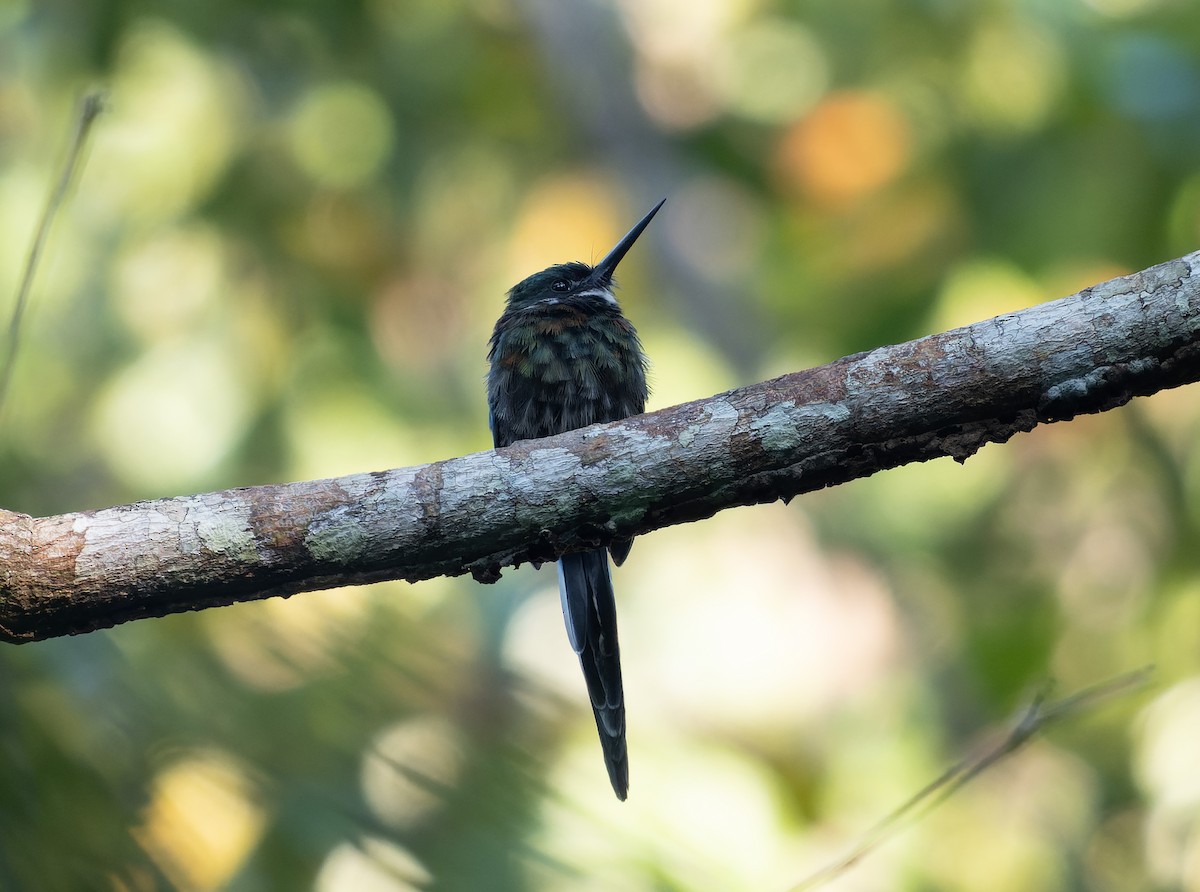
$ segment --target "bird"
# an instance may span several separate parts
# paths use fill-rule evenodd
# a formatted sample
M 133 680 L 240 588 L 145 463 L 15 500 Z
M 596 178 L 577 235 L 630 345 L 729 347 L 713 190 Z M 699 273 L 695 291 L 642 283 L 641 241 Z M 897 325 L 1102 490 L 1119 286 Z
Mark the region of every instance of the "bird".
M 506 303 L 489 341 L 487 387 L 489 423 L 496 448 L 643 413 L 648 395 L 647 362 L 637 331 L 624 315 L 614 294 L 614 271 L 665 202 L 663 198 L 594 267 L 582 262 L 559 263 L 524 279 L 508 291 Z M 629 554 L 632 539 L 620 539 L 608 546 L 564 554 L 557 562 L 561 606 L 568 639 L 581 664 L 611 785 L 619 800 L 627 799 L 629 776 L 624 697 L 617 630 L 616 607 L 608 556 L 619 566 Z

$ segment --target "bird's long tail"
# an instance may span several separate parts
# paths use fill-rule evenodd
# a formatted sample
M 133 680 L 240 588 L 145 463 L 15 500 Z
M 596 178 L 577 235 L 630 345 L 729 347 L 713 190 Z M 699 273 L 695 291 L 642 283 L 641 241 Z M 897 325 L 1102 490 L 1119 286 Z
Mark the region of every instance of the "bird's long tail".
M 611 783 L 618 799 L 625 800 L 628 788 L 628 759 L 625 735 L 625 712 L 616 619 L 616 608 L 606 549 L 564 555 L 558 562 L 560 589 L 564 619 L 571 644 L 580 658 Z

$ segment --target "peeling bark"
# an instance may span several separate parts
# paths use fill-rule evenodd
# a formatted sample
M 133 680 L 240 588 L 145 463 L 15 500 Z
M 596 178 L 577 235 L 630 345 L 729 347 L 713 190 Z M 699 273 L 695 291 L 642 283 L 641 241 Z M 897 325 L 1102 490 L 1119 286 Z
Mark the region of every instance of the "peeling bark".
M 987 442 L 1003 442 L 1017 432 L 1122 405 L 1133 397 L 1200 380 L 1200 251 L 1049 303 L 904 344 L 887 347 L 647 415 L 418 467 L 166 499 L 39 519 L 0 510 L 0 639 L 16 643 L 84 632 L 136 619 L 339 585 L 400 578 L 412 581 L 469 572 L 482 582 L 496 581 L 502 568 L 710 516 L 724 508 L 783 499 L 901 465 L 947 455 L 963 461 Z

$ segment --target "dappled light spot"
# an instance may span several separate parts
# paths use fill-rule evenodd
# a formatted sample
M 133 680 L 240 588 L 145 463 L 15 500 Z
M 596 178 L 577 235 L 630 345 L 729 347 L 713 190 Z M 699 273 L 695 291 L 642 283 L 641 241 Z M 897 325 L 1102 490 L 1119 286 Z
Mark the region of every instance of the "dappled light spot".
M 528 696 L 529 705 L 541 712 L 549 712 L 546 702 L 549 696 L 558 696 L 566 703 L 586 703 L 586 691 L 577 658 L 566 639 L 557 583 L 553 564 L 535 574 L 527 569 L 522 574 L 532 592 L 514 613 L 509 625 L 502 652 L 504 663 L 514 674 L 527 680 L 535 693 Z M 582 706 L 579 711 L 580 722 L 591 723 L 591 715 Z M 626 665 L 626 679 L 630 675 Z
M 316 87 L 307 93 L 292 114 L 289 124 L 290 143 L 294 157 L 302 170 L 316 182 L 333 187 L 353 187 L 372 179 L 390 156 L 395 139 L 394 124 L 389 110 L 378 94 L 367 85 L 353 82 L 340 82 Z
M 900 174 L 908 164 L 910 149 L 908 127 L 899 110 L 883 95 L 860 92 L 841 92 L 829 96 L 810 113 L 787 130 L 776 149 L 775 168 L 785 184 L 821 204 L 838 205 L 859 200 L 890 182 Z
M 724 104 L 717 94 L 709 60 L 665 60 L 645 59 L 639 61 L 635 75 L 635 87 L 638 99 L 646 112 L 658 125 L 667 130 L 686 130 L 700 127 L 717 117 L 724 111 Z
M 629 638 L 652 628 L 654 644 L 623 656 L 635 672 L 643 660 L 648 681 L 638 686 L 640 698 L 629 697 L 632 727 L 639 719 L 638 709 L 664 712 L 700 726 L 777 731 L 782 728 L 798 728 L 844 706 L 846 700 L 880 682 L 903 658 L 899 650 L 897 619 L 883 579 L 856 559 L 830 560 L 816 549 L 810 532 L 779 505 L 750 511 L 724 512 L 703 525 L 658 531 L 623 577 L 633 579 L 632 590 L 646 592 L 624 608 Z
M 722 92 L 718 70 L 729 46 L 730 33 L 741 17 L 737 3 L 724 0 L 625 0 L 617 5 L 637 54 L 635 60 L 635 89 L 645 111 L 659 125 L 670 130 L 685 130 L 702 126 L 728 110 L 729 101 L 728 90 Z M 737 73 L 747 73 L 744 65 Z
M 1064 87 L 1065 78 L 1063 50 L 1051 35 L 1026 23 L 1012 23 L 1004 25 L 987 24 L 980 27 L 968 48 L 969 55 L 963 83 L 964 97 L 973 120 L 986 129 L 1001 132 L 1027 132 L 1042 125 L 1059 99 Z
M 220 306 L 222 287 L 226 285 L 224 247 L 217 231 L 207 226 L 193 224 L 160 231 L 148 238 L 134 242 L 118 254 L 114 268 L 112 289 L 116 309 L 124 325 L 145 342 L 154 342 L 186 333 Z
M 215 338 L 197 337 L 169 341 L 149 351 L 107 381 L 96 406 L 93 428 L 96 444 L 113 472 L 126 484 L 139 490 L 168 493 L 185 491 L 205 478 L 228 454 L 243 433 L 252 408 L 253 394 L 239 372 L 239 365 L 230 346 Z
M 1139 781 L 1150 795 L 1155 807 L 1197 815 L 1200 808 L 1200 763 L 1195 756 L 1195 742 L 1200 739 L 1200 678 L 1192 677 L 1180 681 L 1156 698 L 1143 713 L 1139 745 L 1135 764 Z
M 441 716 L 420 716 L 392 725 L 378 734 L 363 758 L 360 780 L 364 797 L 373 814 L 389 826 L 399 829 L 412 829 L 429 819 L 441 806 L 447 794 L 457 783 L 464 761 L 464 749 L 457 727 Z
M 113 101 L 98 131 L 88 170 L 90 205 L 106 217 L 117 216 L 124 225 L 137 220 L 160 220 L 181 214 L 197 206 L 217 183 L 238 149 L 246 89 L 234 67 L 222 64 L 168 24 L 143 20 L 131 28 L 122 41 L 112 88 Z
M 716 66 L 716 85 L 729 110 L 746 118 L 766 123 L 784 122 L 806 112 L 827 89 L 830 75 L 825 55 L 813 34 L 801 24 L 783 19 L 760 19 L 734 32 L 713 61 Z
M 226 754 L 215 751 L 204 751 L 187 756 L 161 770 L 152 780 L 149 802 L 133 835 L 176 887 L 204 892 L 224 888 L 251 853 L 263 831 L 267 816 L 254 783 L 244 768 Z
M 375 837 L 367 837 L 356 843 L 341 843 L 324 858 L 314 883 L 315 892 L 414 892 L 429 888 L 434 878 L 415 855 L 392 840 Z
M 541 824 L 532 844 L 543 850 L 562 854 L 573 870 L 587 876 L 592 884 L 584 888 L 650 890 L 657 888 L 645 875 L 630 868 L 642 858 L 653 858 L 678 887 L 694 890 L 784 889 L 790 876 L 788 818 L 785 802 L 761 762 L 746 751 L 705 742 L 694 735 L 676 735 L 661 726 L 648 728 L 642 723 L 640 733 L 630 728 L 630 742 L 636 741 L 636 761 L 631 763 L 630 800 L 621 804 L 596 783 L 594 744 L 583 725 L 562 759 L 550 768 L 549 785 L 560 794 L 543 800 Z M 549 871 L 538 888 L 564 888 L 562 875 Z
M 658 60 L 713 58 L 732 27 L 742 17 L 741 0 L 620 0 L 618 7 L 631 40 L 640 53 Z
M 1181 680 L 1154 700 L 1143 713 L 1135 761 L 1136 777 L 1149 798 L 1149 813 L 1146 825 L 1146 856 L 1151 876 L 1164 887 L 1191 888 L 1200 880 L 1200 792 L 1200 761 L 1196 757 L 1196 743 L 1200 738 L 1200 676 Z

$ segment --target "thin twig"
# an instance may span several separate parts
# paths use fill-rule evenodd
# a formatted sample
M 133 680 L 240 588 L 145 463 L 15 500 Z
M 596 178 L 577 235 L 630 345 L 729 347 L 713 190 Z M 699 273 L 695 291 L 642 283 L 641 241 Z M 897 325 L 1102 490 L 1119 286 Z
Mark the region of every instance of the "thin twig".
M 856 846 L 843 858 L 811 875 L 792 888 L 789 892 L 805 892 L 822 886 L 845 873 L 877 848 L 946 800 L 997 762 L 1021 748 L 1037 734 L 1053 724 L 1122 694 L 1144 686 L 1152 673 L 1154 667 L 1146 666 L 1089 687 L 1062 699 L 1047 703 L 1049 684 L 1043 686 L 1024 710 L 1012 730 L 999 742 L 981 754 L 963 759 L 916 793 L 867 832 Z
M 80 100 L 74 131 L 58 181 L 47 202 L 33 240 L 18 289 L 8 332 L 8 347 L 0 374 L 0 413 L 1 417 L 18 350 L 20 329 L 39 260 L 45 245 L 53 219 L 62 203 L 72 180 L 93 122 L 103 109 L 105 94 L 100 90 L 92 90 Z

